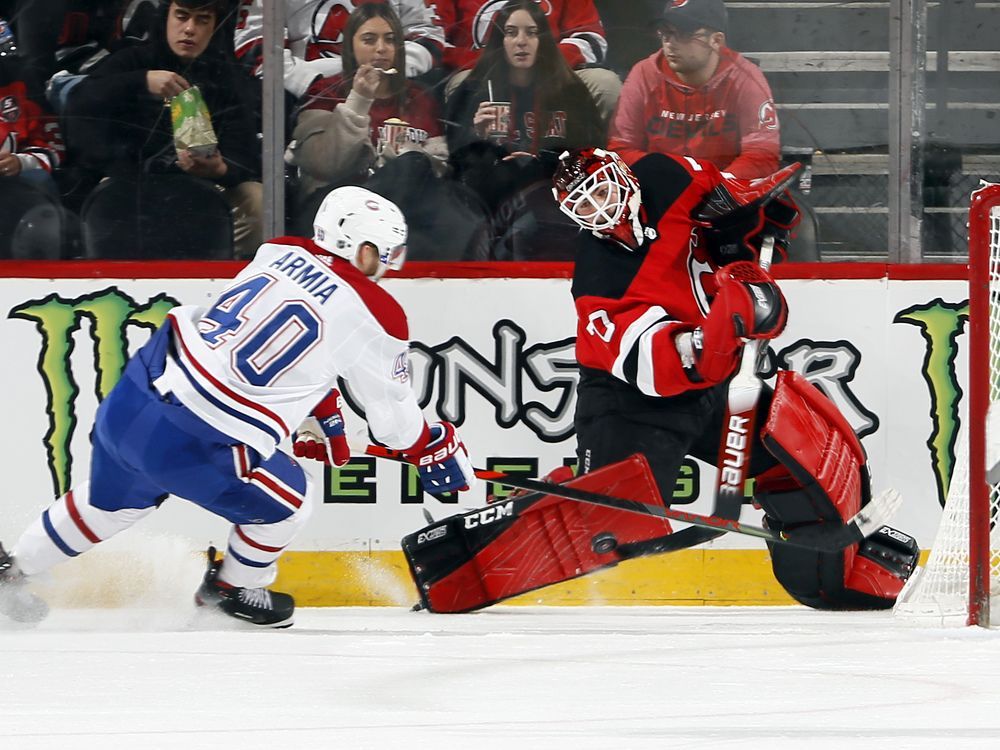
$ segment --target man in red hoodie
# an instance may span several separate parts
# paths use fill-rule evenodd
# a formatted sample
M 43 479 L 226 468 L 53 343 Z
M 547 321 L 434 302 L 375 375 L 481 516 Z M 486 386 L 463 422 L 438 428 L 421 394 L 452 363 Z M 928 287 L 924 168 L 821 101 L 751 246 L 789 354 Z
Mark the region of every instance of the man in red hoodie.
M 779 125 L 770 87 L 758 67 L 726 46 L 727 14 L 723 0 L 667 0 L 658 29 L 662 48 L 635 65 L 625 81 L 610 129 L 609 145 L 630 165 L 648 152 L 693 156 L 711 163 L 737 178 L 754 178 L 769 175 L 778 168 L 780 149 Z

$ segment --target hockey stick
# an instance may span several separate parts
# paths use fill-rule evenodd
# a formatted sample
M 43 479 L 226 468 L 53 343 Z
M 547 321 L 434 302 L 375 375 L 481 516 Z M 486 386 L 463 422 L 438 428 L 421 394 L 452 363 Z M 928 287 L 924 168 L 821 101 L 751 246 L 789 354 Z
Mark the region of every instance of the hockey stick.
M 763 383 L 757 373 L 759 359 L 767 350 L 766 343 L 759 339 L 745 342 L 739 369 L 729 384 L 719 455 L 719 462 L 716 489 L 715 512 L 724 515 L 732 515 L 738 518 L 743 501 L 743 489 L 749 472 L 750 450 L 755 432 L 757 407 Z M 775 239 L 773 235 L 769 234 L 762 239 L 759 264 L 764 271 L 768 271 L 772 262 Z
M 551 495 L 594 505 L 687 523 L 693 526 L 756 537 L 778 544 L 784 544 L 812 550 L 835 552 L 861 541 L 885 524 L 901 504 L 901 495 L 890 488 L 875 498 L 846 523 L 823 522 L 781 531 L 743 524 L 736 520 L 715 515 L 702 515 L 667 507 L 649 504 L 558 484 L 512 476 L 503 472 L 475 468 L 476 477 L 486 481 L 512 488 Z M 398 461 L 406 461 L 400 451 L 376 445 L 370 445 L 364 450 L 367 455 Z

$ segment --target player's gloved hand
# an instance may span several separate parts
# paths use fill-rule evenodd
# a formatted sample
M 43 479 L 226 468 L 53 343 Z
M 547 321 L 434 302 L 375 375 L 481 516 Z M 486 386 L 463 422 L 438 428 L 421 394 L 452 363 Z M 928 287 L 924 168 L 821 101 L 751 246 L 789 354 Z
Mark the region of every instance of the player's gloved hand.
M 785 191 L 772 199 L 763 209 L 763 226 L 758 232 L 746 240 L 759 256 L 761 245 L 764 237 L 770 234 L 775 238 L 775 252 L 786 258 L 792 230 L 800 223 L 800 212 L 797 204 L 789 192 Z
M 701 235 L 708 252 L 719 266 L 742 260 L 754 260 L 758 259 L 762 237 L 767 234 L 775 235 L 775 249 L 779 256 L 786 255 L 790 230 L 797 225 L 799 218 L 798 208 L 786 190 L 793 184 L 802 168 L 801 164 L 797 162 L 766 177 L 750 180 L 738 178 L 727 178 L 713 189 L 693 213 L 693 217 L 701 226 Z
M 313 459 L 337 466 L 343 466 L 350 458 L 350 451 L 345 435 L 344 422 L 341 411 L 343 401 L 340 392 L 336 389 L 332 389 L 329 393 L 314 409 L 311 415 L 304 420 L 293 436 L 293 450 L 295 456 Z
M 405 459 L 417 467 L 418 474 L 425 491 L 435 496 L 447 492 L 468 490 L 475 485 L 475 473 L 467 451 L 452 424 L 448 422 L 430 423 L 427 431 L 425 444 L 414 447 L 405 453 Z
M 693 354 L 697 374 L 703 381 L 711 383 L 721 382 L 734 371 L 738 363 L 738 353 L 743 339 L 773 339 L 783 331 L 787 318 L 787 306 L 784 296 L 772 277 L 757 265 L 746 260 L 724 266 L 714 276 L 719 287 L 705 322 L 699 331 L 694 331 Z
M 709 253 L 719 266 L 742 260 L 755 260 L 759 255 L 763 238 L 769 234 L 774 236 L 776 257 L 786 257 L 792 229 L 799 223 L 800 215 L 798 207 L 791 195 L 786 191 L 770 199 L 765 205 L 749 207 L 716 219 L 711 225 L 702 227 L 701 231 Z

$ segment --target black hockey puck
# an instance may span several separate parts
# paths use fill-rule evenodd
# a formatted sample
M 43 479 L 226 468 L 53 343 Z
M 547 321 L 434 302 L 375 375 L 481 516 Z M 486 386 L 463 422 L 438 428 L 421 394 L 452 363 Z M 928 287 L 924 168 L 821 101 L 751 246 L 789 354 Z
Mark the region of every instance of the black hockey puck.
M 592 549 L 595 554 L 606 554 L 614 550 L 619 545 L 614 535 L 608 532 L 603 532 L 594 536 L 591 541 L 591 545 Z

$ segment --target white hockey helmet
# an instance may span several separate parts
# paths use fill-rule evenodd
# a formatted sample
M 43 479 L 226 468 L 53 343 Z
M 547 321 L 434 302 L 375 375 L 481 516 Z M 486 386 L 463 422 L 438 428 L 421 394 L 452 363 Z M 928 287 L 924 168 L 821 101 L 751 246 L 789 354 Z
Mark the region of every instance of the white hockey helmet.
M 323 199 L 314 219 L 314 242 L 320 247 L 335 255 L 346 259 L 356 266 L 358 249 L 362 243 L 369 242 L 378 249 L 379 268 L 371 277 L 377 280 L 388 270 L 398 270 L 404 265 L 406 252 L 407 226 L 401 210 L 391 201 L 362 187 L 345 186 L 333 190 Z

